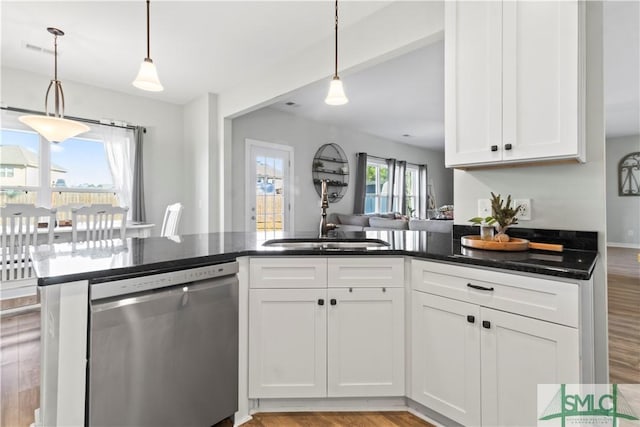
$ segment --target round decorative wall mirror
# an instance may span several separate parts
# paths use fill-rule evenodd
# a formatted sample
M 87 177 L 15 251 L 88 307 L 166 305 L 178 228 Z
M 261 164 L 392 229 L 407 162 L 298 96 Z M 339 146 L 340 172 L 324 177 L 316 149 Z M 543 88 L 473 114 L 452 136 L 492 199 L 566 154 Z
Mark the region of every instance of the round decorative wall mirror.
M 348 160 L 342 148 L 338 145 L 334 143 L 329 143 L 321 146 L 317 151 L 313 160 L 312 171 L 313 181 L 317 194 L 321 197 L 321 180 L 327 180 L 328 198 L 330 203 L 339 201 L 345 194 L 348 186 L 350 173 Z

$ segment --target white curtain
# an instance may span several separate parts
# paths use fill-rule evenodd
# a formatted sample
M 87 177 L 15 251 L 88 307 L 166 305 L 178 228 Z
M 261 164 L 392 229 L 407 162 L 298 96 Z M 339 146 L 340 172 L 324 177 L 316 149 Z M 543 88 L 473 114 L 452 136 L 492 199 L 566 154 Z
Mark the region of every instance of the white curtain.
M 133 148 L 133 132 L 129 129 L 110 126 L 100 126 L 106 154 L 110 169 L 113 179 L 116 192 L 117 193 L 122 207 L 130 207 L 132 200 L 133 176 L 134 159 Z M 130 209 L 128 213 L 129 219 L 132 213 Z

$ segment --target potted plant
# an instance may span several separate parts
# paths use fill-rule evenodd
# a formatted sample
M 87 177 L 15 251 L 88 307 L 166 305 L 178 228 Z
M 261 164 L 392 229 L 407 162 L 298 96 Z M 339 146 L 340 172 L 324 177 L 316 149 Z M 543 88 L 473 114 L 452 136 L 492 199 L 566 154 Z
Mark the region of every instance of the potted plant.
M 500 242 L 508 242 L 510 239 L 505 230 L 512 225 L 517 224 L 517 215 L 521 208 L 521 205 L 512 208 L 511 196 L 509 194 L 505 202 L 500 195 L 496 195 L 491 191 L 491 199 L 492 215 L 484 218 L 480 217 L 473 217 L 468 221 L 481 226 L 481 238 L 484 240 L 494 240 Z M 493 235 L 493 228 L 495 227 L 497 234 Z
M 497 224 L 496 227 L 497 234 L 494 236 L 494 240 L 501 242 L 509 242 L 509 237 L 506 233 L 507 228 L 517 223 L 517 215 L 521 208 L 521 204 L 512 209 L 512 206 L 511 196 L 509 194 L 504 202 L 500 195 L 496 195 L 491 191 L 491 197 L 492 215 Z

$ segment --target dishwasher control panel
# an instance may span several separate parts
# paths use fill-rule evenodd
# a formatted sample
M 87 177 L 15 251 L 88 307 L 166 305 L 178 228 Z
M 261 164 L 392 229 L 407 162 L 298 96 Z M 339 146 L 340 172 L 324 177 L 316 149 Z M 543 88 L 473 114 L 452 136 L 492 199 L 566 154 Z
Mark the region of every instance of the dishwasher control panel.
M 93 284 L 91 287 L 91 300 L 97 300 L 122 295 L 147 291 L 155 289 L 184 284 L 232 275 L 238 272 L 238 262 L 227 263 L 163 273 Z

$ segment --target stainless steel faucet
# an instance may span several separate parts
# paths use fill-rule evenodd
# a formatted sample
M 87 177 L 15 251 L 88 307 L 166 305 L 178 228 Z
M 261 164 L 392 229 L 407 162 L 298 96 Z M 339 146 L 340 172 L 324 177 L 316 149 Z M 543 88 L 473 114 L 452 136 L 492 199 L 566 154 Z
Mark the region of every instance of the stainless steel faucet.
M 323 179 L 321 182 L 321 217 L 319 229 L 319 238 L 328 237 L 328 232 L 336 228 L 336 224 L 327 223 L 326 215 L 327 216 L 326 210 L 329 206 L 327 184 L 328 180 Z

